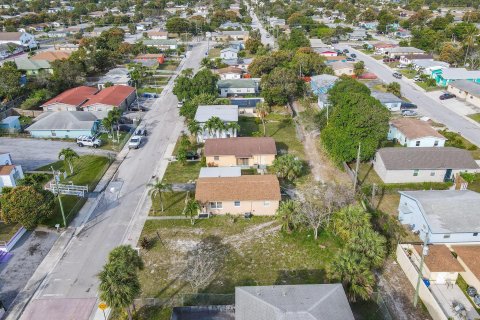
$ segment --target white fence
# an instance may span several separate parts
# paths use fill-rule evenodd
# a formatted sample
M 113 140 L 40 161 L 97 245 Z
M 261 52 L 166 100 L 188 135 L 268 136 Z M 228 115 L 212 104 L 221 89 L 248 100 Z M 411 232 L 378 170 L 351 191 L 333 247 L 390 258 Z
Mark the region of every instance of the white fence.
M 21 238 L 25 233 L 27 231 L 24 227 L 20 227 L 20 228 L 12 237 L 8 242 L 4 241 L 0 242 L 0 251 L 9 252 L 14 246 Z
M 73 195 L 81 197 L 85 197 L 88 192 L 88 186 L 82 186 L 70 184 L 58 184 L 58 189 L 60 193 L 60 194 L 67 195 Z M 50 191 L 55 194 L 57 194 L 58 193 L 57 188 L 57 184 L 54 182 L 50 182 L 45 188 L 45 189 Z

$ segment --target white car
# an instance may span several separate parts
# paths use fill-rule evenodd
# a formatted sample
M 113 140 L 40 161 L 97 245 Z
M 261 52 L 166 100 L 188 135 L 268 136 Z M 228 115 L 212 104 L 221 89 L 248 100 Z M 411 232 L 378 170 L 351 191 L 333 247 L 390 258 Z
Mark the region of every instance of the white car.
M 421 77 L 418 75 L 416 75 L 413 79 L 415 82 L 422 81 Z
M 130 140 L 128 145 L 129 149 L 133 149 L 131 148 L 138 149 L 140 147 L 142 140 L 142 136 L 133 135 Z
M 89 136 L 79 136 L 76 141 L 77 145 L 81 147 L 86 146 L 97 148 L 101 146 L 102 145 L 102 141 L 99 139 L 95 137 Z

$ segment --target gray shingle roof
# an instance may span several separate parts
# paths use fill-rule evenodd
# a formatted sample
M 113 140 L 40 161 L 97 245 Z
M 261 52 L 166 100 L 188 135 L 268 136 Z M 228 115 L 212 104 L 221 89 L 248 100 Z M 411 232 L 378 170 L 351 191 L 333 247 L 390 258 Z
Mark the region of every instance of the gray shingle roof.
M 254 80 L 250 79 L 232 79 L 228 80 L 219 80 L 217 83 L 218 88 L 256 88 L 256 83 Z
M 236 287 L 235 292 L 236 308 L 235 310 L 236 320 L 269 320 L 273 319 L 286 320 L 353 320 L 354 317 L 341 284 L 314 284 L 310 285 L 290 285 L 266 286 Z
M 382 148 L 377 151 L 377 157 L 380 156 L 387 170 L 401 170 L 424 169 L 478 169 L 479 167 L 468 150 L 461 149 L 450 147 L 445 147 L 441 148 L 437 147 L 405 148 L 392 147 L 390 148 Z
M 422 53 L 426 52 L 422 50 L 414 47 L 397 47 L 389 49 L 389 53 L 391 54 L 398 53 L 403 53 L 407 54 L 412 53 Z
M 374 91 L 372 92 L 371 93 L 372 97 L 376 98 L 378 100 L 382 103 L 395 103 L 402 102 L 404 101 L 393 94 L 388 92 L 384 92 Z
M 241 167 L 203 167 L 200 171 L 199 178 L 216 177 L 237 177 L 241 176 Z
M 238 106 L 234 105 L 202 105 L 197 107 L 197 111 L 194 119 L 200 123 L 204 123 L 213 117 L 219 117 L 221 120 L 229 122 L 238 122 Z
M 476 79 L 480 78 L 480 71 L 473 70 L 473 71 L 468 70 L 464 68 L 445 68 L 447 69 L 443 69 L 441 74 L 442 78 L 450 80 L 471 79 Z
M 84 111 L 60 111 L 56 112 L 46 112 L 41 115 L 36 122 L 35 122 L 26 129 L 26 131 L 45 130 L 90 130 L 97 118 L 93 113 Z
M 476 232 L 480 232 L 480 211 L 472 209 L 480 207 L 480 194 L 469 190 L 429 190 L 427 191 L 402 191 L 399 193 L 415 200 L 419 206 L 430 228 L 431 232 L 436 233 Z

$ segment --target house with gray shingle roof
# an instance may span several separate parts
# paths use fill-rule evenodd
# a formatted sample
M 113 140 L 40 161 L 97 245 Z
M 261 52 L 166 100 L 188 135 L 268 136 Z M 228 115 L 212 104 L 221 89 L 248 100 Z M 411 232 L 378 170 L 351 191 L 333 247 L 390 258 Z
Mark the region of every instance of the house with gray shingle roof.
M 18 70 L 26 71 L 27 75 L 34 75 L 38 74 L 41 70 L 51 73 L 53 72 L 50 63 L 46 60 L 35 60 L 27 58 L 20 58 L 14 60 Z
M 253 95 L 258 93 L 258 87 L 259 79 L 250 79 L 240 79 L 220 80 L 216 83 L 219 90 L 221 97 L 234 96 L 239 96 L 251 94 Z
M 25 130 L 33 137 L 36 138 L 56 138 L 73 139 L 82 136 L 91 136 L 98 132 L 99 125 L 99 121 L 93 113 L 86 111 L 67 111 L 49 112 L 51 111 L 43 113 L 34 120 L 36 121 Z

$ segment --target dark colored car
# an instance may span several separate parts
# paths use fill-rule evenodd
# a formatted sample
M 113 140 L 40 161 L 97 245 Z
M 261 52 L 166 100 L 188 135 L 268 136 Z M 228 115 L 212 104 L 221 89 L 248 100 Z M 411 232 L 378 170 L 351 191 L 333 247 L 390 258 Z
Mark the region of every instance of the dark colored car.
M 401 79 L 402 78 L 402 74 L 398 72 L 395 72 L 391 75 L 394 75 L 392 76 L 398 79 Z
M 414 103 L 402 102 L 400 108 L 402 110 L 417 109 L 417 105 L 413 104 Z
M 343 52 L 345 54 L 349 53 L 349 50 L 348 49 L 344 49 Z
M 149 110 L 145 107 L 140 105 L 140 106 L 137 104 L 135 103 L 131 105 L 129 109 L 132 111 L 147 111 Z
M 186 156 L 187 160 L 198 160 L 200 158 L 199 154 L 191 151 L 189 151 Z
M 456 95 L 449 93 L 445 93 L 443 94 L 438 98 L 441 100 L 445 100 L 453 98 L 457 97 L 456 96 Z
M 384 58 L 383 61 L 384 63 L 388 63 L 395 62 L 398 60 L 394 58 Z
M 349 56 L 352 58 L 356 58 L 357 56 L 357 55 L 353 53 Z
M 118 128 L 114 128 L 114 130 L 118 130 L 122 132 L 129 132 L 133 129 L 132 126 L 131 126 L 127 124 L 119 124 Z
M 350 57 L 348 57 L 347 56 L 346 61 L 351 61 L 349 62 L 354 61 L 355 61 L 355 59 Z

